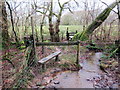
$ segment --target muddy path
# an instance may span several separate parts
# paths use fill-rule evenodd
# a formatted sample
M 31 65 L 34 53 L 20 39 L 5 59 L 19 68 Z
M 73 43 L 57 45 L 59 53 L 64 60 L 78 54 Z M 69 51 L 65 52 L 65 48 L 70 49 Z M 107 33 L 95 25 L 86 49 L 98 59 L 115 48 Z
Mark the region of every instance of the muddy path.
M 44 74 L 46 75 L 40 78 L 42 79 L 36 78 L 35 79 L 33 82 L 35 82 L 35 84 L 32 84 L 32 88 L 116 88 L 114 89 L 118 88 L 118 84 L 116 79 L 115 81 L 115 76 L 110 73 L 107 73 L 101 70 L 99 64 L 100 66 L 100 62 L 99 62 L 103 53 L 101 52 L 85 51 L 84 53 L 80 53 L 81 55 L 80 54 L 80 59 L 79 63 L 81 67 L 82 65 L 82 69 L 81 69 L 78 71 L 63 71 L 59 68 L 55 68 L 47 70 L 49 72 Z
M 91 82 L 91 78 L 92 80 L 95 76 L 96 77 L 102 73 L 101 69 L 100 71 L 98 64 L 99 66 L 99 60 L 102 54 L 103 53 L 99 52 L 97 53 L 96 53 L 87 59 L 85 58 L 86 59 L 81 59 L 80 64 L 80 66 L 81 64 L 83 68 L 78 71 L 75 72 L 71 71 L 62 72 L 57 75 L 54 77 L 55 79 L 51 81 L 52 82 L 48 84 L 47 87 L 51 87 L 62 88 L 93 88 L 95 87 L 93 82 Z

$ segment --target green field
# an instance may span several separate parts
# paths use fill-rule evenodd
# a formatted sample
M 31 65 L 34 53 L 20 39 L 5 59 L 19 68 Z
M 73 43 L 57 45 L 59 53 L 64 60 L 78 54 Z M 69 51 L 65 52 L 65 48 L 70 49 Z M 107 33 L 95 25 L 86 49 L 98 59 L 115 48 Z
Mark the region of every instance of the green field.
M 68 31 L 71 32 L 76 32 L 76 30 L 79 32 L 83 31 L 82 30 L 82 25 L 60 25 L 60 33 L 59 33 L 61 37 L 62 33 L 65 37 L 67 29 L 68 26 Z M 50 37 L 49 32 L 49 26 L 43 26 L 43 34 L 45 38 L 49 38 Z M 21 27 L 20 25 L 19 30 L 19 34 L 22 38 L 24 35 L 24 27 Z M 38 26 L 34 28 L 38 31 L 37 32 L 38 36 L 40 37 L 40 27 Z M 28 30 L 27 35 L 30 35 L 32 33 L 31 28 L 32 27 L 28 27 Z M 13 33 L 11 28 L 9 28 L 9 31 L 10 35 L 13 35 Z M 17 30 L 16 27 L 15 30 Z M 17 33 L 18 35 L 18 32 Z
M 76 32 L 76 30 L 79 32 L 83 31 L 82 30 L 82 26 L 80 25 L 67 25 L 69 26 L 65 25 L 60 25 L 60 37 L 63 33 L 64 37 L 65 37 L 67 29 L 68 26 L 68 31 L 71 32 Z M 48 28 L 50 28 L 48 26 L 44 26 L 43 30 L 44 28 L 44 36 L 47 37 L 49 36 L 49 32 Z
M 80 32 L 83 30 L 83 26 L 81 25 L 60 25 L 60 33 L 59 33 L 61 38 L 62 34 L 63 35 L 65 39 L 66 35 L 67 28 L 68 26 L 68 31 L 71 32 L 76 32 L 76 29 L 79 33 Z M 46 41 L 49 37 L 50 38 L 49 30 L 49 26 L 43 26 L 43 32 L 44 38 Z M 117 30 L 117 26 L 114 26 L 110 29 L 112 29 L 111 32 L 111 36 L 115 36 L 113 37 L 117 36 L 117 32 L 118 34 Z M 19 27 L 19 34 L 17 31 L 18 37 L 19 35 L 22 39 L 24 36 L 24 27 L 20 26 L 22 27 Z M 37 30 L 38 37 L 40 38 L 40 26 L 38 26 L 34 28 Z M 31 25 L 30 27 L 29 25 L 27 35 L 30 35 L 32 33 L 31 29 Z M 10 35 L 14 36 L 12 35 L 14 35 L 11 28 L 9 28 L 10 30 L 9 29 Z M 109 30 L 109 26 L 107 26 L 106 30 L 108 31 Z M 98 32 L 99 35 L 101 32 Z M 16 28 L 15 30 L 17 30 Z

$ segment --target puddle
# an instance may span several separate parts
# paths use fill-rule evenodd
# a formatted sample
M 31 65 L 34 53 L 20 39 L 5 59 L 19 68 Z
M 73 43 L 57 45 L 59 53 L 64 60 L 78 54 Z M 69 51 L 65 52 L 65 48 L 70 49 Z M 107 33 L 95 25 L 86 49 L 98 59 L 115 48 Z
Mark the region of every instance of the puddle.
M 59 73 L 56 77 L 55 75 L 56 80 L 55 78 L 50 84 L 47 85 L 49 86 L 53 86 L 57 88 L 94 88 L 94 86 L 92 82 L 88 81 L 89 79 L 99 75 L 99 74 L 103 72 L 99 69 L 98 63 L 99 64 L 98 60 L 99 60 L 102 54 L 103 53 L 99 52 L 97 53 L 96 53 L 89 58 L 90 59 L 83 60 L 82 65 L 83 65 L 83 69 L 82 69 L 77 72 L 68 71 Z

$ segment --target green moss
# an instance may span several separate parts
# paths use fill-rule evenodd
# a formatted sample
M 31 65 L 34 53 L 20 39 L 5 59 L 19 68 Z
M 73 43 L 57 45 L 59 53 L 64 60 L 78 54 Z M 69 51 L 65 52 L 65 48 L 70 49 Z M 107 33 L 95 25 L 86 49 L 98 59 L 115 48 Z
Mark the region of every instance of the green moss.
M 85 29 L 82 33 L 78 33 L 74 36 L 74 40 L 79 40 L 83 41 L 88 40 L 88 35 L 92 33 L 95 29 L 103 23 L 109 15 L 112 10 L 117 4 L 118 3 L 114 2 L 112 4 L 107 7 L 104 11 L 100 13 L 94 21 L 88 26 L 86 30 Z
M 21 50 L 26 48 L 26 46 L 20 46 L 19 49 Z
M 88 40 L 88 36 L 85 32 L 84 30 L 82 33 L 80 32 L 74 35 L 73 40 L 79 40 L 84 41 Z
M 2 50 L 2 43 L 0 43 L 0 50 Z

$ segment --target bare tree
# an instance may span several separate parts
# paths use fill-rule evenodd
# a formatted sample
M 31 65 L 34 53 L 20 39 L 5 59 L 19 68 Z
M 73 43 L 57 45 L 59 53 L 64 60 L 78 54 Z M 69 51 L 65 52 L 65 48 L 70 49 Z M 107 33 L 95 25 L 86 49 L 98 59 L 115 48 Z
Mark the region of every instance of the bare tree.
M 36 44 L 35 39 L 35 35 L 34 30 L 35 32 L 33 21 L 33 17 L 31 17 L 31 21 L 32 35 L 31 34 L 30 38 L 32 41 L 32 47 L 30 52 L 30 56 L 28 60 L 28 66 L 33 66 L 31 65 L 35 64 L 37 56 L 36 58 L 36 46 L 35 42 Z
M 65 5 L 69 3 L 71 0 L 69 0 L 69 1 L 62 4 L 61 6 L 60 1 L 61 0 L 58 0 L 58 2 L 60 9 L 58 15 L 54 14 L 57 18 L 55 28 L 55 41 L 58 42 L 60 41 L 59 34 L 60 30 L 59 29 L 61 19 L 62 13 L 64 9 L 68 9 L 71 13 L 72 12 L 70 8 L 71 7 L 65 7 Z
M 9 3 L 6 1 L 6 5 L 7 4 L 10 11 L 11 21 L 12 25 L 12 29 L 14 33 L 15 37 L 15 40 L 18 47 L 19 45 L 19 43 L 18 38 L 16 32 L 14 28 L 14 24 L 13 17 L 12 10 Z
M 33 8 L 37 10 L 36 11 L 40 12 L 41 14 L 45 14 L 39 10 L 38 11 L 37 8 L 42 9 L 46 9 L 49 14 L 47 16 L 47 12 L 45 16 L 49 17 L 48 18 L 49 24 L 49 31 L 52 43 L 53 42 L 55 42 L 53 41 L 58 42 L 60 41 L 59 36 L 59 31 L 60 33 L 59 27 L 60 23 L 63 10 L 67 9 L 71 12 L 72 12 L 69 6 L 67 8 L 66 5 L 71 1 L 73 0 L 70 0 L 66 2 L 61 5 L 60 0 L 58 0 L 58 4 L 60 9 L 58 12 L 59 13 L 55 13 L 53 9 L 53 0 L 51 0 L 48 5 L 49 7 L 50 8 L 42 7 L 38 7 L 34 2 L 35 6 L 34 4 L 35 8 Z M 56 18 L 56 22 L 54 27 L 53 23 L 53 16 L 57 17 Z
M 21 4 L 21 2 L 18 3 L 18 5 L 15 1 L 14 3 L 13 1 L 14 7 L 11 7 L 12 11 L 13 11 L 14 21 L 15 25 L 15 29 L 19 40 L 21 40 L 20 34 L 19 23 L 20 18 L 18 14 L 17 9 Z
M 3 49 L 8 49 L 9 47 L 9 41 L 10 43 L 9 39 L 8 28 L 8 24 L 7 17 L 6 8 L 5 1 L 3 0 L 1 1 L 0 2 L 0 11 L 3 13 L 0 13 L 0 28 L 2 31 L 2 45 Z
M 8 30 L 8 23 L 6 9 L 6 5 L 4 0 L 3 0 L 1 1 L 0 2 L 0 13 L 1 11 L 0 16 L 0 28 L 1 32 L 0 33 L 2 37 L 2 41 L 0 43 L 2 43 L 2 49 L 6 51 L 2 53 L 5 55 L 1 58 L 5 60 L 8 58 L 9 52 L 9 48 L 10 42 Z M 1 85 L 1 81 L 0 83 Z
M 120 0 L 117 0 L 118 4 L 117 5 L 118 14 L 117 12 L 118 16 L 118 40 L 120 40 Z
M 118 46 L 118 51 L 117 49 L 118 55 L 118 61 L 119 67 L 118 68 L 118 72 L 120 72 L 120 0 L 117 0 L 118 4 L 117 3 L 118 16 L 118 42 L 117 40 L 118 43 L 117 48 Z M 120 85 L 120 77 L 118 73 L 118 81 Z
M 114 2 L 111 4 L 100 13 L 93 22 L 89 25 L 85 31 L 84 30 L 82 34 L 80 33 L 77 34 L 77 36 L 76 34 L 74 38 L 77 39 L 83 39 L 83 37 L 86 37 L 84 36 L 89 37 L 90 34 L 94 32 L 93 31 L 103 23 L 109 15 L 112 10 L 117 4 L 119 2 Z M 120 1 L 120 0 L 119 0 L 119 1 Z

